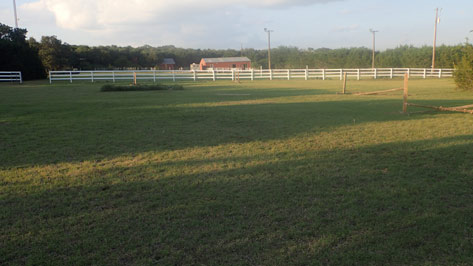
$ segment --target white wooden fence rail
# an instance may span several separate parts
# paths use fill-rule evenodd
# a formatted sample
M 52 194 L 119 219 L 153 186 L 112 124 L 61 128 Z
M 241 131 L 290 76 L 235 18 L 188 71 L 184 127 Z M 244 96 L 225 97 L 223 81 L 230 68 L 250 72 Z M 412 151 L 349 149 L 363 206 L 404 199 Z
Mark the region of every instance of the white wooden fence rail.
M 17 82 L 21 83 L 23 82 L 22 77 L 22 73 L 18 71 L 0 71 L 0 82 L 8 81 L 11 82 Z
M 135 73 L 137 80 L 146 80 L 155 82 L 158 80 L 191 80 L 195 81 L 200 80 L 260 80 L 264 79 L 275 80 L 283 80 L 301 79 L 305 80 L 314 79 L 343 79 L 343 74 L 346 73 L 348 78 L 360 79 L 367 78 L 388 78 L 403 77 L 406 72 L 411 77 L 424 78 L 448 78 L 453 77 L 454 69 L 436 69 L 414 68 L 380 68 L 374 69 L 369 68 L 365 69 L 284 69 L 262 70 L 257 69 L 245 70 L 139 70 L 103 70 L 89 71 L 50 71 L 49 76 L 50 84 L 54 81 L 68 81 L 72 83 L 74 81 L 110 81 L 114 82 L 122 80 L 133 80 Z

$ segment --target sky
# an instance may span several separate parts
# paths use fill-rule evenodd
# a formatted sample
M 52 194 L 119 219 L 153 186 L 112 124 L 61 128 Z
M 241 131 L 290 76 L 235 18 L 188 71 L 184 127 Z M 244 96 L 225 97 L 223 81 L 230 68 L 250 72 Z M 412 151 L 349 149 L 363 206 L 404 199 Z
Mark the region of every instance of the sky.
M 295 46 L 301 48 L 328 48 L 371 47 L 372 37 L 369 28 L 377 30 L 376 41 L 376 50 L 383 50 L 407 44 L 417 46 L 432 45 L 435 19 L 435 8 L 442 8 L 437 43 L 451 45 L 462 43 L 468 38 L 473 39 L 473 14 L 473 0 L 399 0 L 395 1 L 363 0 L 16 0 L 19 26 L 28 30 L 28 36 L 40 40 L 42 36 L 56 35 L 59 39 L 70 44 L 96 46 L 102 45 L 135 46 L 149 45 L 154 46 L 172 45 L 185 48 L 237 49 L 244 48 L 267 49 L 267 35 L 263 28 L 271 28 L 271 46 Z M 0 23 L 14 26 L 13 0 L 0 0 Z

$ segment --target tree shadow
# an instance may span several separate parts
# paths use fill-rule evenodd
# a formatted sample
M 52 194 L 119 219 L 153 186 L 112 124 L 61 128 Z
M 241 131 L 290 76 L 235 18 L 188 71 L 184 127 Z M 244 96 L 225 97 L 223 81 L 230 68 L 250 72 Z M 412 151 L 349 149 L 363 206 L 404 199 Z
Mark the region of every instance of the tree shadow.
M 121 95 L 118 99 L 106 99 L 100 98 L 95 102 L 83 102 L 79 99 L 73 103 L 58 104 L 53 107 L 43 105 L 32 108 L 24 108 L 9 115 L 16 117 L 11 121 L 0 124 L 2 129 L 1 142 L 5 152 L 0 155 L 0 166 L 5 168 L 89 160 L 100 160 L 121 155 L 130 155 L 146 152 L 173 151 L 188 148 L 214 146 L 225 144 L 286 139 L 303 134 L 311 134 L 336 131 L 339 127 L 377 122 L 397 121 L 430 118 L 433 114 L 414 114 L 408 117 L 399 113 L 403 103 L 394 96 L 390 99 L 381 99 L 370 97 L 344 97 L 331 96 L 327 99 L 307 99 L 308 95 L 296 90 L 294 102 L 274 102 L 271 97 L 248 100 L 237 99 L 222 102 L 222 98 L 213 105 L 207 105 L 195 99 L 188 101 L 195 104 L 186 105 L 181 97 L 175 105 L 148 105 L 134 95 L 132 100 L 124 101 Z M 443 101 L 445 106 L 467 104 L 467 101 Z M 140 97 L 150 97 L 150 93 L 143 93 Z
M 299 264 L 420 264 L 467 263 L 473 259 L 471 249 L 473 198 L 473 173 L 471 168 L 473 136 L 464 135 L 448 138 L 409 142 L 390 143 L 336 151 L 312 151 L 302 154 L 292 154 L 274 161 L 274 155 L 224 158 L 173 162 L 165 164 L 153 163 L 128 167 L 114 167 L 94 173 L 86 172 L 65 181 L 60 185 L 48 186 L 46 179 L 44 186 L 35 188 L 28 192 L 15 191 L 1 196 L 1 236 L 0 263 L 41 264 L 158 264 L 162 265 L 181 264 L 264 264 L 276 265 Z M 208 164 L 222 164 L 229 161 L 240 162 L 259 161 L 263 163 L 218 170 L 205 170 Z M 186 167 L 204 170 L 198 173 L 165 175 L 160 169 L 182 169 Z

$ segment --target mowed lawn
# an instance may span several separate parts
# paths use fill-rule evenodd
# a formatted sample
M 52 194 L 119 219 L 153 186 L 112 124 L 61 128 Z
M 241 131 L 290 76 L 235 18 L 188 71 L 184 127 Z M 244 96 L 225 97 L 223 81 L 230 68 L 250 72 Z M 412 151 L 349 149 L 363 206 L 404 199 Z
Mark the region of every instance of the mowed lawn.
M 473 265 L 473 115 L 409 108 L 410 115 L 402 115 L 402 92 L 373 96 L 336 95 L 341 89 L 341 81 L 315 81 L 195 82 L 184 83 L 183 91 L 99 92 L 101 84 L 28 82 L 22 85 L 0 83 L 0 265 L 320 265 L 386 264 L 397 265 Z M 451 106 L 473 104 L 473 92 L 456 91 L 452 80 L 414 80 L 410 81 L 410 101 L 421 104 Z M 398 80 L 348 81 L 348 91 L 371 91 L 401 87 L 403 82 Z

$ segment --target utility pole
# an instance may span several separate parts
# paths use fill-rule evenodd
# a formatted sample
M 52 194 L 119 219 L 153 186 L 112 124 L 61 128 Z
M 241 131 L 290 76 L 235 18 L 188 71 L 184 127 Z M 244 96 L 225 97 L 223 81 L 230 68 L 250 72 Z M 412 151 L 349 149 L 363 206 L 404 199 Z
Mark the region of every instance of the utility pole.
M 270 36 L 271 32 L 272 32 L 274 31 L 266 28 L 264 28 L 264 31 L 267 32 L 268 36 L 268 69 L 271 70 L 271 54 L 270 50 L 271 52 L 270 40 Z
M 375 34 L 380 31 L 370 29 L 370 33 L 371 32 L 373 36 L 372 43 L 373 48 L 372 49 L 372 69 L 376 68 L 375 67 Z
M 16 6 L 16 2 L 17 1 L 13 0 L 14 13 L 15 23 L 15 28 L 18 28 L 18 22 L 17 13 Z
M 434 28 L 434 36 L 433 47 L 432 64 L 432 69 L 436 68 L 435 67 L 435 63 L 436 49 L 437 29 L 437 26 L 440 21 L 439 14 L 439 8 L 436 8 L 436 14 Z

